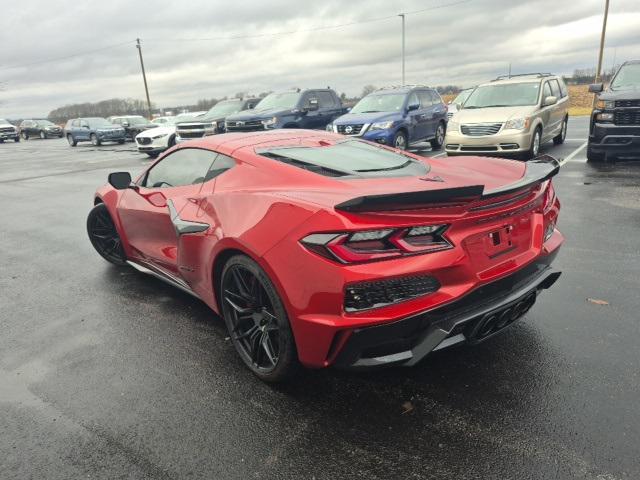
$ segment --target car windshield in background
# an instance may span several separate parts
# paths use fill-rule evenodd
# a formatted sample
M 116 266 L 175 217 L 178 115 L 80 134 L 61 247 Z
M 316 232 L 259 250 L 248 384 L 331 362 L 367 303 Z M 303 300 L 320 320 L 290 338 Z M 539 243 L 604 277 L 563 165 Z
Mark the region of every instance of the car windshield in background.
M 224 101 L 218 103 L 214 106 L 205 114 L 205 118 L 216 118 L 226 116 L 233 113 L 240 111 L 242 105 L 242 101 Z
M 352 109 L 350 113 L 359 113 L 382 112 L 399 111 L 402 109 L 406 95 L 404 94 L 378 94 L 376 95 L 369 95 L 360 100 Z
M 294 108 L 297 104 L 301 94 L 297 92 L 289 92 L 285 93 L 274 93 L 270 94 L 260 101 L 255 110 L 262 110 L 274 108 L 278 108 L 287 109 Z
M 622 67 L 611 83 L 610 88 L 614 90 L 627 89 L 633 88 L 640 89 L 640 64 L 630 64 Z
M 114 125 L 105 119 L 101 118 L 88 118 L 84 120 L 86 120 L 92 128 L 112 128 L 115 126 Z
M 260 155 L 330 176 L 343 176 L 365 174 L 371 174 L 375 176 L 392 176 L 419 175 L 427 173 L 429 169 L 426 163 L 416 161 L 402 154 L 387 150 L 360 140 L 347 140 L 338 142 L 330 146 L 314 147 L 277 147 L 262 149 L 256 152 Z
M 474 90 L 464 104 L 464 109 L 484 108 L 493 107 L 500 107 L 523 106 L 536 105 L 538 101 L 540 82 L 526 82 L 524 83 L 512 83 L 480 86 Z
M 455 98 L 452 103 L 455 104 L 463 105 L 473 91 L 473 89 L 468 89 L 470 90 L 465 90 L 459 93 Z

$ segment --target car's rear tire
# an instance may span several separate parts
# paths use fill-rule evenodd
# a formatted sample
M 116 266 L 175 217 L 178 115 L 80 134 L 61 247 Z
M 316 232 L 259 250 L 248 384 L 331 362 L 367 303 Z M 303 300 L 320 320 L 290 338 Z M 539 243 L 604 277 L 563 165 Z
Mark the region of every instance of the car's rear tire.
M 99 202 L 89 213 L 87 220 L 87 231 L 90 241 L 97 252 L 106 260 L 116 265 L 126 265 L 126 256 L 123 249 L 121 240 L 114 223 L 105 204 Z
M 96 146 L 100 146 L 101 145 L 101 141 L 100 140 L 95 133 L 90 134 L 90 138 L 92 145 Z
M 268 382 L 279 382 L 292 377 L 299 369 L 299 365 L 295 343 L 286 312 L 274 286 L 266 273 L 256 262 L 244 255 L 236 255 L 228 259 L 222 270 L 219 292 L 219 305 L 233 344 L 242 360 L 252 372 L 262 380 Z
M 67 136 L 67 140 L 70 146 L 72 147 L 76 147 L 77 143 L 77 142 L 71 134 L 68 134 Z
M 437 126 L 434 139 L 430 140 L 432 150 L 439 150 L 442 146 L 444 142 L 446 132 L 446 128 L 444 122 L 440 122 Z
M 23 139 L 26 141 L 29 139 L 29 135 L 25 132 L 22 132 L 21 134 Z
M 597 163 L 604 162 L 606 159 L 606 154 L 603 152 L 597 152 L 593 150 L 589 145 L 587 148 L 587 160 L 588 162 Z
M 557 136 L 553 138 L 553 141 L 554 145 L 560 145 L 564 143 L 566 136 L 567 129 L 568 123 L 568 116 L 564 118 L 562 126 L 561 131 Z
M 125 143 L 125 139 L 120 139 L 119 141 L 118 139 L 118 144 L 122 144 L 121 145 Z
M 45 131 L 41 130 L 39 133 L 40 140 L 41 139 L 47 139 L 47 135 Z
M 400 130 L 394 135 L 393 142 L 393 147 L 398 149 L 405 150 L 406 150 L 408 145 L 407 141 L 407 137 L 406 133 L 402 130 Z

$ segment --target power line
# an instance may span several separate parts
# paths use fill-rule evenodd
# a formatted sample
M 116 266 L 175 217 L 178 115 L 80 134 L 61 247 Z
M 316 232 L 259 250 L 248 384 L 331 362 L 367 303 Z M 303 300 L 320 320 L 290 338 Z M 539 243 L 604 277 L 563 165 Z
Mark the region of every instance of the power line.
M 327 30 L 341 28 L 361 24 L 377 22 L 397 18 L 399 14 L 392 14 L 387 16 L 364 19 L 333 25 L 318 26 L 302 29 L 267 33 L 240 35 L 233 35 L 213 37 L 170 38 L 145 38 L 146 41 L 161 42 L 179 42 L 202 41 L 234 40 L 271 37 Z M 404 15 L 411 15 L 459 5 L 471 2 L 473 0 L 459 0 L 459 1 L 411 11 L 403 12 Z
M 102 51 L 118 47 L 135 43 L 135 40 L 130 40 L 122 43 L 114 44 L 91 50 L 76 53 L 66 56 L 36 61 L 22 64 L 11 65 L 7 66 L 0 66 L 0 70 L 4 70 L 28 67 L 36 65 L 64 60 L 86 55 Z

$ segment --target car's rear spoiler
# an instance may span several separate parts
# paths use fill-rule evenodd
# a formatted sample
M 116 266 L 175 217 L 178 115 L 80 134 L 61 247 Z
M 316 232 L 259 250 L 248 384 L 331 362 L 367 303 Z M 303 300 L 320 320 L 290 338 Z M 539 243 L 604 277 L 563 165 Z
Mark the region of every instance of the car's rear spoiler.
M 351 199 L 336 205 L 334 209 L 350 212 L 362 212 L 408 210 L 420 208 L 424 208 L 429 205 L 461 204 L 476 200 L 486 199 L 515 192 L 545 181 L 553 177 L 559 172 L 560 164 L 556 159 L 548 155 L 544 155 L 527 162 L 525 172 L 521 179 L 516 182 L 486 192 L 484 184 L 433 190 L 364 196 Z

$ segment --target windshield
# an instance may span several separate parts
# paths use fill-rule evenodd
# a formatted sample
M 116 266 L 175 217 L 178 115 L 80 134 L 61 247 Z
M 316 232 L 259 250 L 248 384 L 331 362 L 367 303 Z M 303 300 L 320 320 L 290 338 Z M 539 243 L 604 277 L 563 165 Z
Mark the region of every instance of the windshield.
M 92 128 L 106 128 L 104 127 L 112 128 L 115 126 L 114 125 L 105 119 L 96 117 L 97 118 L 89 118 L 85 119 L 89 124 Z
M 242 106 L 242 101 L 231 101 L 223 101 L 218 103 L 209 110 L 204 116 L 206 118 L 217 118 L 226 116 L 230 114 L 235 113 L 241 110 Z
M 55 126 L 55 124 L 47 120 L 38 120 L 37 123 L 40 126 Z
M 141 116 L 131 116 L 129 117 L 124 117 L 123 120 L 129 122 L 130 125 L 143 125 L 151 123 L 145 118 Z
M 452 103 L 455 104 L 464 105 L 465 102 L 473 91 L 473 89 L 467 89 L 469 90 L 464 90 L 459 93 L 455 98 Z
M 376 176 L 397 176 L 420 175 L 428 172 L 427 165 L 402 154 L 359 140 L 345 140 L 329 146 L 315 147 L 278 147 L 268 148 L 256 152 L 261 155 L 325 175 L 332 176 L 341 176 L 365 174 Z
M 611 89 L 619 89 L 640 88 L 640 64 L 629 64 L 622 67 L 611 83 Z
M 478 87 L 469 95 L 464 105 L 464 109 L 496 107 L 527 106 L 532 105 L 536 105 L 538 101 L 540 82 L 527 82 L 525 83 L 518 83 L 486 85 Z
M 297 104 L 301 94 L 297 92 L 288 92 L 284 93 L 272 93 L 263 98 L 256 107 L 256 110 L 262 110 L 274 108 L 290 109 L 295 107 Z
M 372 94 L 374 95 L 369 95 L 363 98 L 352 108 L 351 113 L 389 112 L 395 111 L 399 111 L 402 109 L 406 95 L 404 94 Z

